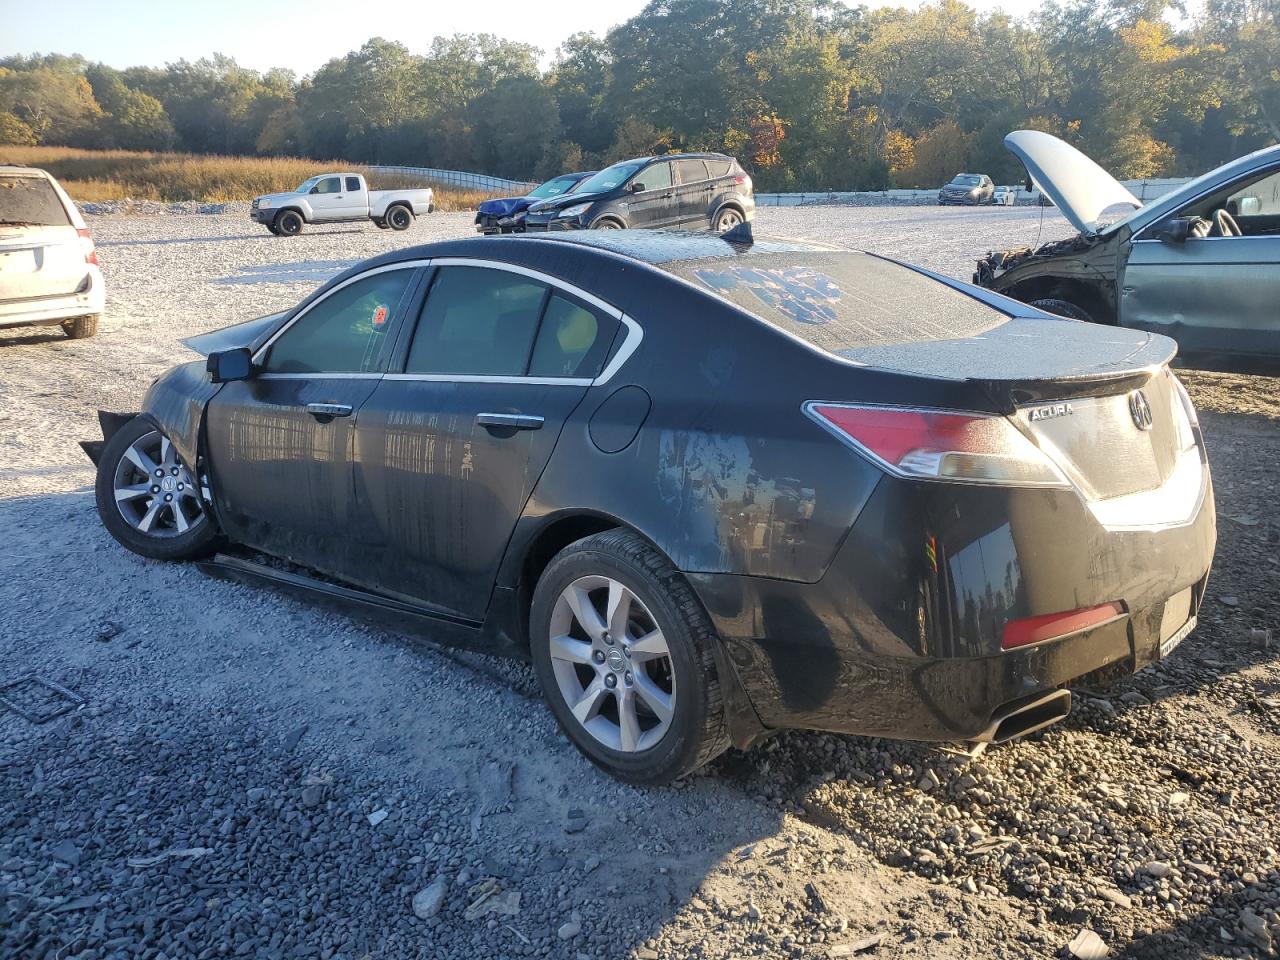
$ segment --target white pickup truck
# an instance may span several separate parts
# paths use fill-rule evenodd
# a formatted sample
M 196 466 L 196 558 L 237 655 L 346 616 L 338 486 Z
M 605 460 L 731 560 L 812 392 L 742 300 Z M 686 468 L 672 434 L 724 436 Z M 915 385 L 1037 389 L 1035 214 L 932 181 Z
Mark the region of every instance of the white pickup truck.
M 305 224 L 356 221 L 370 219 L 379 227 L 400 231 L 408 228 L 416 216 L 434 211 L 433 193 L 430 188 L 398 190 L 369 191 L 363 176 L 357 173 L 343 172 L 323 174 L 306 180 L 292 192 L 264 195 L 253 199 L 249 218 L 266 226 L 273 234 L 291 236 L 301 232 Z

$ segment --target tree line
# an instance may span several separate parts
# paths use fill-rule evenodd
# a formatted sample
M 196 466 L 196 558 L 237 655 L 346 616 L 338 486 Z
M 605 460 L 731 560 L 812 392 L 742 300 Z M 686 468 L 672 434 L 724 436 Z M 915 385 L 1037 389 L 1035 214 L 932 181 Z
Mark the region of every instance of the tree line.
M 639 155 L 691 149 L 722 150 L 740 158 L 762 190 L 851 189 L 938 185 L 963 168 L 1013 182 L 1022 173 L 1000 142 L 1012 128 L 1039 128 L 1071 141 L 1120 178 L 1195 174 L 1280 137 L 1280 0 L 1206 0 L 1190 18 L 1176 0 L 1052 0 L 1024 19 L 978 12 L 958 0 L 943 0 L 915 9 L 850 7 L 834 0 L 652 0 L 644 10 L 605 35 L 570 34 L 543 71 L 538 48 L 487 34 L 435 37 L 426 53 L 413 53 L 401 42 L 376 38 L 300 79 L 289 70 L 252 71 L 226 56 L 119 70 L 72 54 L 0 58 L 0 142 L 225 154 L 287 155 L 474 170 L 517 179 L 536 179 Z

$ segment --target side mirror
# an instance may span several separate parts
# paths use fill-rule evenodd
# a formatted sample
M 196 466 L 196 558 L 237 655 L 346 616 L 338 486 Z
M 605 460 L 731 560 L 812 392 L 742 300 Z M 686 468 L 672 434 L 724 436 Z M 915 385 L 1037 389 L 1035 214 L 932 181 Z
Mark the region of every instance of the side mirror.
M 1152 236 L 1162 242 L 1177 245 L 1183 245 L 1190 236 L 1191 221 L 1183 216 L 1162 221 L 1152 229 Z
M 646 188 L 643 182 L 633 182 L 630 186 L 630 192 L 635 193 L 644 192 Z
M 237 348 L 212 353 L 207 357 L 206 369 L 211 375 L 212 382 L 219 383 L 249 379 L 252 372 L 252 354 L 248 348 Z

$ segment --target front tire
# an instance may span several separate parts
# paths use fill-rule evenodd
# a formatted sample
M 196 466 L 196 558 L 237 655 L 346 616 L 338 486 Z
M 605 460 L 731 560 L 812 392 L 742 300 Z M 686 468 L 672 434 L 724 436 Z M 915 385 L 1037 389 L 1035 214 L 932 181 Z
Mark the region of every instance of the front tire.
M 118 430 L 104 445 L 97 469 L 95 496 L 99 517 L 114 539 L 132 552 L 151 559 L 182 561 L 208 556 L 216 548 L 218 532 L 201 494 L 199 481 L 177 455 L 176 448 L 153 422 L 138 416 Z
M 389 227 L 393 230 L 398 232 L 403 231 L 408 229 L 412 222 L 413 217 L 408 208 L 401 205 L 396 205 L 388 210 L 385 219 Z
M 532 664 L 551 709 L 571 741 L 589 760 L 620 780 L 641 785 L 665 784 L 696 769 L 726 750 L 729 740 L 716 664 L 714 631 L 705 611 L 680 573 L 640 537 L 626 530 L 612 530 L 581 540 L 564 549 L 552 560 L 536 585 L 530 620 Z
M 72 339 L 81 339 L 96 336 L 101 314 L 90 314 L 63 322 L 61 326 L 67 338 Z
M 274 223 L 276 234 L 286 236 L 295 236 L 302 232 L 305 222 L 298 212 L 288 209 L 277 216 Z

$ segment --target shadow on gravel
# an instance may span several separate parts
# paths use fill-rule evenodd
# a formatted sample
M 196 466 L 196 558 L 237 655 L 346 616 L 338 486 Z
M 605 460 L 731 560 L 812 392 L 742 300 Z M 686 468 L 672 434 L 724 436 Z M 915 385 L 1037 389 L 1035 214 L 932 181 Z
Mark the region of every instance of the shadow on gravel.
M 233 242 L 242 242 L 248 240 L 260 240 L 273 243 L 288 242 L 289 238 L 272 236 L 264 227 L 262 233 L 214 236 L 187 236 L 183 237 L 141 240 L 111 240 L 97 241 L 96 246 L 100 248 L 109 247 L 138 247 Z M 365 232 L 359 229 L 324 229 L 313 227 L 308 229 L 304 235 L 309 237 L 350 235 Z
M 32 332 L 13 334 L 6 330 L 0 330 L 0 348 L 11 346 L 27 346 L 66 340 L 66 337 L 58 327 L 35 328 L 52 332 Z M 30 328 L 12 328 L 16 330 L 28 329 Z

